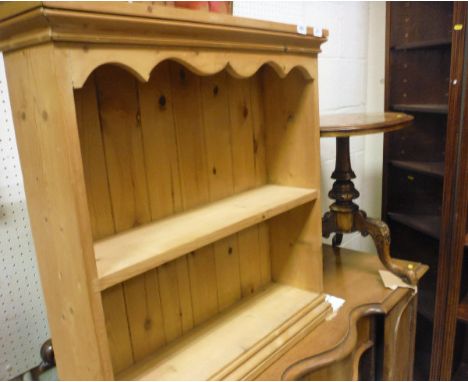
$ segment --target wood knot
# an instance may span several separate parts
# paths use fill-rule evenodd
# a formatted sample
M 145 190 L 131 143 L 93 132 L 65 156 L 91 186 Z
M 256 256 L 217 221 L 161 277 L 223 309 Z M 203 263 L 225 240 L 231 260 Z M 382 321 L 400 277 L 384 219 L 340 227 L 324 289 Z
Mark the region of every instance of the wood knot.
M 181 81 L 185 81 L 186 79 L 186 74 L 184 70 L 184 69 L 181 68 L 179 71 L 179 76 Z
M 158 102 L 160 107 L 163 108 L 166 106 L 166 101 L 167 103 L 166 97 L 163 95 L 161 95 Z
M 147 332 L 148 331 L 151 329 L 152 325 L 152 320 L 148 318 L 144 321 L 144 328 Z
M 219 89 L 217 85 L 215 85 L 213 89 L 213 95 L 216 96 L 218 95 L 219 91 Z

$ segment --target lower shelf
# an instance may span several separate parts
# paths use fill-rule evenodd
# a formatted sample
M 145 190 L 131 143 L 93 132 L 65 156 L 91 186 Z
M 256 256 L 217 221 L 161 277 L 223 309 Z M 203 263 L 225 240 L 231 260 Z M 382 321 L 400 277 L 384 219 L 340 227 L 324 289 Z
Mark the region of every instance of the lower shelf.
M 330 310 L 329 304 L 325 302 L 323 295 L 292 287 L 273 283 L 268 285 L 266 289 L 249 298 L 245 299 L 201 326 L 189 332 L 181 338 L 120 374 L 116 378 L 124 380 L 219 380 L 223 379 L 234 380 L 253 378 L 299 340 L 303 337 L 304 333 L 311 330 L 323 321 Z
M 391 160 L 390 162 L 393 166 L 407 170 L 413 171 L 438 177 L 444 177 L 444 162 L 425 162 L 411 161 Z
M 415 230 L 430 236 L 438 240 L 440 236 L 440 217 L 435 215 L 421 215 L 405 214 L 392 212 L 388 212 L 388 217 L 395 221 L 399 223 L 407 226 Z
M 448 104 L 395 104 L 391 106 L 393 110 L 399 111 L 418 112 L 424 112 L 440 114 L 448 114 Z

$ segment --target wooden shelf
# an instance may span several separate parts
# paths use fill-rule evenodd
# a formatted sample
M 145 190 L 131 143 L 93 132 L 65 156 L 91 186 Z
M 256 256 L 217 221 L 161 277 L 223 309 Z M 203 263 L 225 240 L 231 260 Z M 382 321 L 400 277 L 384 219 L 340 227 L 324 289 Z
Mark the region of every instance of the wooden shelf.
M 444 177 L 444 162 L 423 162 L 411 161 L 391 160 L 390 162 L 393 166 L 404 169 L 413 171 L 438 177 Z
M 280 284 L 269 284 L 266 289 L 251 297 L 243 300 L 234 306 L 160 350 L 156 354 L 141 361 L 117 376 L 120 380 L 193 380 L 248 379 L 256 367 L 264 366 L 267 359 L 272 360 L 272 354 L 279 356 L 302 338 L 305 331 L 310 331 L 329 311 L 329 305 L 324 302 L 324 297 L 312 292 Z
M 407 50 L 427 48 L 447 47 L 451 46 L 451 39 L 439 39 L 435 40 L 423 41 L 418 41 L 400 44 L 392 46 L 392 49 L 397 50 Z
M 457 313 L 457 318 L 460 320 L 468 323 L 468 295 L 466 295 L 462 300 L 459 305 Z
M 427 215 L 405 214 L 400 213 L 388 212 L 388 216 L 393 220 L 397 222 L 405 225 L 415 230 L 430 236 L 434 238 L 439 239 L 440 235 L 440 217 L 435 215 Z
M 431 113 L 444 114 L 448 114 L 448 104 L 395 104 L 390 107 L 396 111 L 420 112 Z
M 108 238 L 95 243 L 94 248 L 97 265 L 98 277 L 98 288 L 102 290 L 142 273 L 204 246 L 282 213 L 316 199 L 318 192 L 314 189 L 310 189 L 272 185 L 266 185 L 210 204 L 206 206 L 170 217 Z

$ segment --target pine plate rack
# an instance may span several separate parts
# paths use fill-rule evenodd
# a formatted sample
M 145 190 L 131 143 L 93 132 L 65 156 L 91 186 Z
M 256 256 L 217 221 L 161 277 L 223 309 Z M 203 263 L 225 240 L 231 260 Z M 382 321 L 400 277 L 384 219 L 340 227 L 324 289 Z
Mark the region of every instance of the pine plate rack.
M 322 273 L 317 65 L 317 55 L 328 34 L 314 36 L 310 27 L 304 36 L 293 26 L 156 6 L 152 3 L 31 2 L 0 4 L 0 47 L 4 55 L 29 211 L 60 379 L 252 379 L 323 320 L 330 309 L 323 296 Z

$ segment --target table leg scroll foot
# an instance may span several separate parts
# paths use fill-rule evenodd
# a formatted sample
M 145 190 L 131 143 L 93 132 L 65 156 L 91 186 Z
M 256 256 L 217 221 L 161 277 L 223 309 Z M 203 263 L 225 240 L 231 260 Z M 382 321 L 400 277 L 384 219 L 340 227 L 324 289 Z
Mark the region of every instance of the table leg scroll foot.
M 333 247 L 337 247 L 340 246 L 341 242 L 342 242 L 343 234 L 339 233 L 336 233 L 333 237 L 332 241 L 332 245 Z
M 365 211 L 357 211 L 354 218 L 355 228 L 364 236 L 370 235 L 373 239 L 377 249 L 380 260 L 386 268 L 394 274 L 402 278 L 406 282 L 411 285 L 417 285 L 417 279 L 414 271 L 403 267 L 395 263 L 390 254 L 390 231 L 386 223 L 377 219 L 367 217 Z

